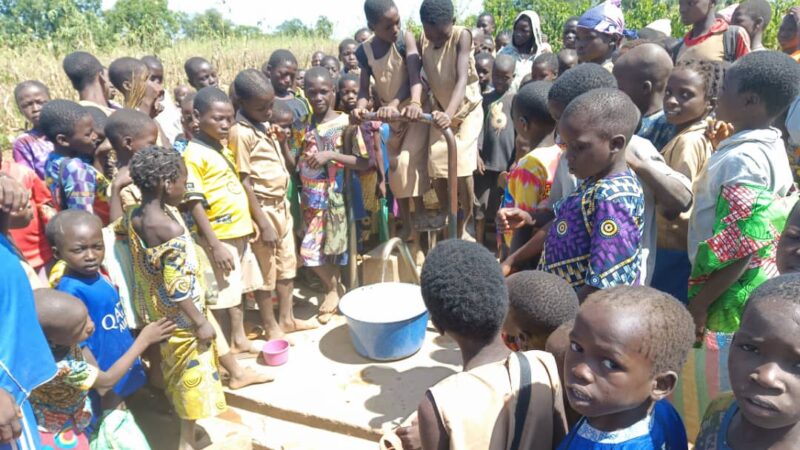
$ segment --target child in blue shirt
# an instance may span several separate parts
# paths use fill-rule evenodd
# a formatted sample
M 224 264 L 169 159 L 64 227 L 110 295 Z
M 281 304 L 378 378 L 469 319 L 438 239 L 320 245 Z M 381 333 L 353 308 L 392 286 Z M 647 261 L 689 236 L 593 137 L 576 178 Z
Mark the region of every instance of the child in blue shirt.
M 106 371 L 131 348 L 134 342 L 116 289 L 100 272 L 105 250 L 102 233 L 102 224 L 98 217 L 82 210 L 71 209 L 60 212 L 47 224 L 46 235 L 54 249 L 54 254 L 67 265 L 67 269 L 55 288 L 78 298 L 85 304 L 90 318 L 96 325 L 96 331 L 81 345 L 88 347 L 96 358 L 100 370 Z M 102 397 L 102 410 L 115 408 L 122 403 L 124 398 L 134 393 L 146 383 L 146 376 L 142 362 L 138 358 L 131 367 L 110 392 Z M 93 392 L 94 412 L 99 412 L 100 396 Z
M 592 293 L 582 305 L 569 336 L 570 342 L 564 361 L 564 387 L 571 407 L 583 416 L 560 445 L 558 450 L 656 450 L 684 450 L 688 448 L 686 432 L 679 415 L 666 399 L 674 389 L 694 338 L 692 318 L 683 304 L 673 297 L 648 287 L 620 286 Z

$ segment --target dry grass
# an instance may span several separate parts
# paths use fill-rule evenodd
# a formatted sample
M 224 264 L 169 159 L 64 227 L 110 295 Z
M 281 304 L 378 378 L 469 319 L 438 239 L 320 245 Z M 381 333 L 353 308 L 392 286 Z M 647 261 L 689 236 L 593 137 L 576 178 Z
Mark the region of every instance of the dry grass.
M 191 56 L 204 56 L 216 66 L 222 83 L 228 85 L 240 70 L 247 68 L 260 68 L 274 49 L 285 48 L 291 50 L 297 57 L 301 67 L 308 67 L 311 54 L 318 49 L 330 54 L 336 50 L 336 44 L 332 42 L 307 38 L 267 37 L 255 39 L 230 39 L 214 41 L 179 41 L 173 47 L 162 50 L 157 54 L 165 66 L 165 85 L 170 89 L 176 85 L 186 83 L 183 62 Z M 0 47 L 0 60 L 7 62 L 0 66 L 0 105 L 2 109 L 0 120 L 0 148 L 5 152 L 10 151 L 10 143 L 19 132 L 25 129 L 25 121 L 18 112 L 13 97 L 13 89 L 18 82 L 29 79 L 38 79 L 49 86 L 52 98 L 76 99 L 76 95 L 61 67 L 62 55 L 56 55 L 47 47 L 34 47 L 17 51 Z M 119 48 L 107 53 L 95 52 L 96 56 L 106 65 L 116 58 L 124 56 L 140 57 L 153 52 L 134 48 Z

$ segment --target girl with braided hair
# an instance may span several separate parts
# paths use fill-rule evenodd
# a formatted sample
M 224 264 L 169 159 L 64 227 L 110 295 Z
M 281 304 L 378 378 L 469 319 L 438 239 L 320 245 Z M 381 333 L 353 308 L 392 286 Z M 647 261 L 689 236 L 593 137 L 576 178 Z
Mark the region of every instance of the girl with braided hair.
M 662 154 L 670 167 L 686 176 L 691 181 L 695 180 L 704 167 L 707 159 L 713 151 L 712 144 L 706 135 L 707 119 L 716 106 L 717 95 L 724 71 L 720 63 L 704 60 L 683 60 L 677 64 L 667 82 L 663 105 L 667 121 L 676 127 L 677 135 L 663 147 Z M 687 249 L 688 220 L 691 214 L 690 210 L 673 219 L 668 219 L 661 214 L 657 215 L 658 234 L 656 264 L 652 286 L 669 293 L 685 303 L 688 299 L 688 281 L 691 270 Z

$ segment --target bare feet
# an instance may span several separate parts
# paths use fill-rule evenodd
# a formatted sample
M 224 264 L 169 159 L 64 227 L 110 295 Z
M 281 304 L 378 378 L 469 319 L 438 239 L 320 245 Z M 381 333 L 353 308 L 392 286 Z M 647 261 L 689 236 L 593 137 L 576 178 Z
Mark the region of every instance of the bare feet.
M 285 334 L 278 326 L 278 328 L 270 327 L 265 330 L 263 334 L 264 339 L 268 342 L 272 340 L 284 338 Z
M 244 367 L 241 374 L 237 376 L 231 375 L 228 385 L 229 388 L 233 390 L 239 389 L 254 384 L 261 384 L 274 381 L 274 377 L 267 374 L 258 372 L 248 367 Z
M 243 343 L 235 344 L 230 345 L 230 353 L 235 355 L 244 353 L 259 354 L 263 345 L 263 343 L 260 344 L 251 340 L 247 340 Z
M 314 329 L 320 327 L 317 323 L 310 321 L 293 318 L 292 320 L 281 324 L 281 328 L 284 333 L 289 333 L 308 330 Z
M 326 294 L 323 303 L 319 306 L 318 321 L 323 325 L 328 323 L 332 318 L 334 314 L 336 314 L 340 297 L 341 286 L 338 288 L 332 290 Z

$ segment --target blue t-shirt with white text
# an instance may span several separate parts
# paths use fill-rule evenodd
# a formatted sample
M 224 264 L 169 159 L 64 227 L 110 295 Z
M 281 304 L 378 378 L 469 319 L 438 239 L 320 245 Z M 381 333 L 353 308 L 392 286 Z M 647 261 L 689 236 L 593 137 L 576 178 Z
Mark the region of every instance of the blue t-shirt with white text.
M 81 277 L 73 275 L 64 275 L 58 284 L 57 289 L 72 295 L 83 301 L 87 308 L 90 317 L 95 325 L 95 332 L 81 345 L 88 347 L 96 358 L 100 370 L 106 371 L 129 350 L 134 341 L 129 329 L 117 290 L 102 275 L 98 274 L 91 277 Z M 114 389 L 115 393 L 124 398 L 134 393 L 146 383 L 146 376 L 142 362 L 139 358 L 117 384 Z

